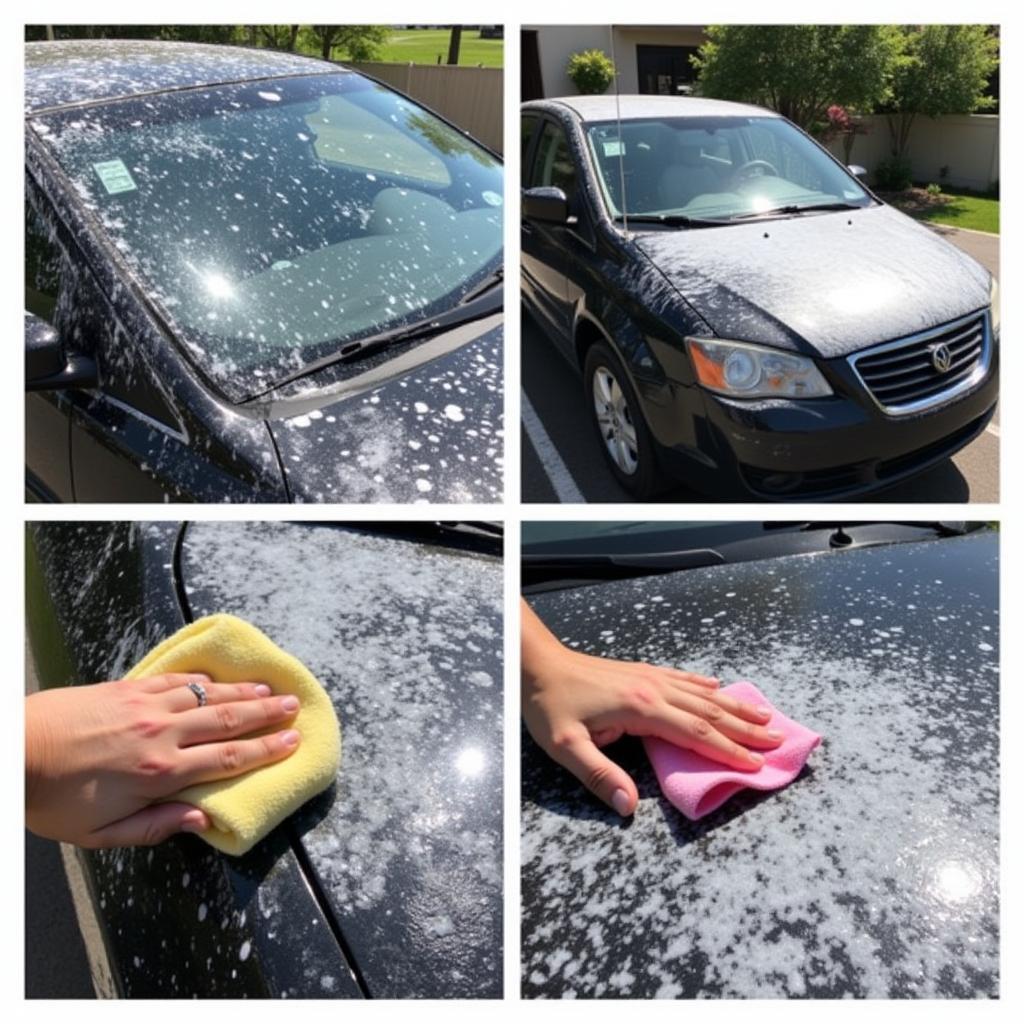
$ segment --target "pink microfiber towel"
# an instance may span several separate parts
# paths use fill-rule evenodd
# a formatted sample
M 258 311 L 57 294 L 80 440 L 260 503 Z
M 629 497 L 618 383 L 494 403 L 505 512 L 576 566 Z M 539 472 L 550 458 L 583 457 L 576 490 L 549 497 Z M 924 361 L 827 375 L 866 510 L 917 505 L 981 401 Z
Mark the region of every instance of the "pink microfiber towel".
M 754 685 L 748 682 L 738 682 L 722 688 L 721 692 L 748 703 L 771 707 L 772 715 L 765 727 L 780 730 L 785 735 L 782 744 L 775 749 L 759 751 L 765 756 L 765 762 L 757 772 L 736 771 L 696 753 L 657 738 L 645 738 L 644 744 L 662 790 L 667 799 L 691 820 L 696 820 L 716 809 L 735 793 L 746 788 L 773 790 L 785 786 L 796 777 L 821 739 L 818 734 L 781 714 Z

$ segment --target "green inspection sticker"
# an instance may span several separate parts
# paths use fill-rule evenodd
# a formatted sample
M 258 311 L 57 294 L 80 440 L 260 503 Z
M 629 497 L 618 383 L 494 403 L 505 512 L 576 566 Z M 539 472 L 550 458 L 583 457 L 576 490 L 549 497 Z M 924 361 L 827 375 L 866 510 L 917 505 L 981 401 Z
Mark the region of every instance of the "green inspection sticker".
M 92 164 L 93 168 L 99 177 L 108 194 L 116 194 L 136 190 L 137 187 L 128 169 L 122 161 L 121 159 Z

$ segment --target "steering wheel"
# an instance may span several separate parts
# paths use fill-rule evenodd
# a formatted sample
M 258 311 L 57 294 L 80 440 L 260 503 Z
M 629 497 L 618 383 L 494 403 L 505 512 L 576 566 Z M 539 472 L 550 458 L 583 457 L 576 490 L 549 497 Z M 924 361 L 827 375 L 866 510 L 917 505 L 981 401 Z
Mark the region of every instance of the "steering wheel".
M 780 176 L 778 171 L 771 163 L 766 160 L 760 159 L 753 159 L 742 165 L 733 172 L 732 179 L 737 182 L 751 176 L 748 172 L 756 168 L 765 168 L 770 176 Z

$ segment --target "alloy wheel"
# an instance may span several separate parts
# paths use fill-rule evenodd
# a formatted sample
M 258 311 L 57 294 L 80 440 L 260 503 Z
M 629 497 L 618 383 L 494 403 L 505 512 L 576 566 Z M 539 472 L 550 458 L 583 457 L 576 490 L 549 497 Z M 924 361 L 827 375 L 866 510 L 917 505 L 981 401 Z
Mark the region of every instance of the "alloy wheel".
M 626 475 L 634 475 L 638 466 L 637 434 L 624 393 L 615 375 L 604 366 L 597 366 L 593 378 L 593 397 L 595 414 L 600 432 L 610 456 L 617 467 Z

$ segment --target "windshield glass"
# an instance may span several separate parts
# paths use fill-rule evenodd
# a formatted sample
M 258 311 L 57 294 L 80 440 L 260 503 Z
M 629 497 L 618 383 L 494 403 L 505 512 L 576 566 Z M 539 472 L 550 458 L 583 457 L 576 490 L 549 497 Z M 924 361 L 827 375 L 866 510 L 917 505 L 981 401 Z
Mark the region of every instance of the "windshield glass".
M 829 155 L 786 120 L 773 117 L 694 117 L 625 121 L 620 126 L 613 122 L 588 125 L 586 134 L 608 209 L 614 218 L 622 215 L 622 176 L 618 159 L 621 153 L 625 182 L 627 216 L 685 216 L 697 218 L 725 219 L 762 213 L 784 206 L 810 206 L 833 202 L 867 207 L 873 200 L 854 178 L 831 159 Z
M 451 307 L 501 267 L 503 170 L 495 157 L 409 100 L 354 74 L 327 74 L 183 91 L 45 115 L 32 121 L 81 196 L 179 334 L 199 367 L 227 396 L 240 401 L 359 338 L 433 316 Z

